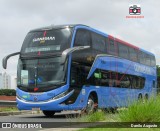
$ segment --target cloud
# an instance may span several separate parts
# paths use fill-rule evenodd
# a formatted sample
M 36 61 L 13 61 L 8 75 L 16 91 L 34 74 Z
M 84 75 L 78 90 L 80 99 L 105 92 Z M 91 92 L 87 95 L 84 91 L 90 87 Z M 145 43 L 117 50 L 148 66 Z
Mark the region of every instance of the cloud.
M 153 0 L 151 1 L 136 1 L 117 0 L 113 1 L 109 0 L 73 0 L 44 0 L 46 1 L 38 0 L 26 0 L 28 1 L 16 0 L 13 1 L 9 0 L 0 0 L 0 18 L 1 16 L 0 27 L 1 31 L 0 32 L 0 61 L 6 55 L 14 52 L 19 51 L 25 37 L 28 31 L 35 28 L 49 25 L 54 24 L 74 24 L 79 23 L 88 25 L 109 34 L 131 43 L 137 46 L 152 52 L 156 54 L 157 60 L 157 64 L 160 64 L 159 52 L 160 46 L 159 47 L 160 36 L 159 38 L 160 30 L 159 24 L 160 22 L 160 15 L 159 10 L 160 1 Z M 142 15 L 144 15 L 144 19 L 125 19 L 128 14 L 129 4 L 141 4 Z M 8 66 L 7 72 L 16 72 L 16 64 L 17 62 L 14 57 L 10 64 L 13 66 Z M 1 66 L 0 70 L 2 70 Z

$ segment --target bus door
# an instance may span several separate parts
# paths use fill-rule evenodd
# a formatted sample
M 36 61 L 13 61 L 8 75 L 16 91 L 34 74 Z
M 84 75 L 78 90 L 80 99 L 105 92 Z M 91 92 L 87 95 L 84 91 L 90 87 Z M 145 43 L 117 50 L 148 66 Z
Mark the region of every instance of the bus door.
M 78 96 L 79 96 L 83 86 L 86 85 L 87 81 L 85 80 L 87 80 L 87 76 L 90 69 L 88 66 L 82 65 L 82 64 L 78 62 L 72 61 L 70 75 L 70 85 L 69 90 L 74 90 L 74 93 L 70 99 L 71 100 L 67 100 L 71 102 L 68 103 L 71 104 L 75 102 Z

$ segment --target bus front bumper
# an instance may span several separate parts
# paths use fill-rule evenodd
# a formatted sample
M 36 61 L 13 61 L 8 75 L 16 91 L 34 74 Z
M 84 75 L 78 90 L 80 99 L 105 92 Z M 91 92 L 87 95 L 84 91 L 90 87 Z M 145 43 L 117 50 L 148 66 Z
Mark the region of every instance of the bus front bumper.
M 26 101 L 23 99 L 18 98 L 20 97 L 16 97 L 17 107 L 20 110 L 31 110 L 35 109 L 44 110 L 50 110 L 55 111 L 53 110 L 58 111 L 66 110 L 70 109 L 68 108 L 69 106 L 64 104 L 60 104 L 65 100 L 71 95 L 72 95 L 73 91 L 69 93 L 65 96 L 57 99 L 51 99 L 47 101 Z

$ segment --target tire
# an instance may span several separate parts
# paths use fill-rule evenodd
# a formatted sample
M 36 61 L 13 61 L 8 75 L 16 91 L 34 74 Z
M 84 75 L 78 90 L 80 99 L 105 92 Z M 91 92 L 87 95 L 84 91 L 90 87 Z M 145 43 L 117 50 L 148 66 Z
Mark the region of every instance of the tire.
M 144 98 L 144 102 L 147 102 L 149 98 L 148 94 L 145 94 Z
M 116 107 L 114 108 L 110 107 L 112 108 L 105 108 L 101 110 L 104 111 L 106 113 L 116 113 L 117 112 L 117 108 Z
M 149 98 L 148 94 L 145 94 L 145 100 L 148 100 Z
M 55 111 L 51 111 L 43 110 L 43 114 L 47 117 L 54 117 Z
M 88 99 L 87 104 L 85 111 L 88 115 L 89 114 L 95 112 L 97 110 L 97 106 L 94 106 L 98 104 L 96 103 L 95 102 L 95 101 L 92 95 L 90 95 Z
M 138 100 L 141 101 L 142 101 L 143 97 L 142 98 L 142 94 L 139 94 L 138 96 Z

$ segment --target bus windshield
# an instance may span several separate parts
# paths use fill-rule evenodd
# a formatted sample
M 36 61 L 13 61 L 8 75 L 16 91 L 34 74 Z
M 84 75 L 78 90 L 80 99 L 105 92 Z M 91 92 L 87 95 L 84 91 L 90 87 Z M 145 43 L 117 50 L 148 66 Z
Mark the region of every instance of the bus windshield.
M 40 31 L 33 31 L 28 33 L 23 43 L 21 51 L 21 54 L 26 54 L 30 55 L 32 54 L 36 54 L 38 53 L 43 55 L 44 54 L 48 53 L 61 52 L 70 47 L 70 42 L 71 32 L 71 28 L 65 28 L 63 29 L 56 29 Z
M 23 87 L 34 88 L 36 87 L 41 88 L 52 87 L 52 89 L 57 86 L 65 83 L 65 74 L 64 65 L 61 64 L 61 57 L 57 57 L 53 58 L 43 59 L 23 60 L 19 59 L 18 70 L 18 77 L 17 82 L 18 86 Z M 44 92 L 44 89 L 43 90 Z

